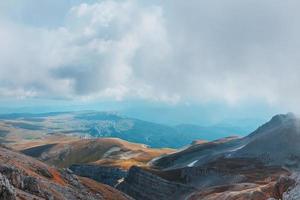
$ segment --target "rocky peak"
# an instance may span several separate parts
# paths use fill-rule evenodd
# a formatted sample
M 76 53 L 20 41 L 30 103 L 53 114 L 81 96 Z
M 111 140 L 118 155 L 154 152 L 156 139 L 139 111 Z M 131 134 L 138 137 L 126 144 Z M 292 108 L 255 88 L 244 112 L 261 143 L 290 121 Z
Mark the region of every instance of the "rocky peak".
M 296 120 L 298 119 L 295 114 L 290 112 L 291 113 L 284 114 L 280 114 L 276 115 L 273 117 L 272 118 L 269 123 L 274 124 L 280 124 L 285 123 L 289 121 Z
M 110 200 L 114 199 L 123 200 L 131 199 L 130 197 L 108 186 L 96 182 L 89 179 L 77 176 L 70 171 L 65 169 L 58 169 L 47 165 L 37 160 L 5 148 L 0 148 L 0 200 L 29 199 L 59 199 L 98 200 Z
M 286 113 L 288 114 L 279 114 L 272 117 L 271 120 L 261 126 L 255 131 L 248 136 L 249 137 L 251 137 L 263 134 L 269 132 L 275 132 L 274 130 L 278 129 L 279 128 L 289 128 L 287 127 L 293 128 L 298 127 L 295 125 L 300 124 L 300 120 L 295 114 L 291 113 Z

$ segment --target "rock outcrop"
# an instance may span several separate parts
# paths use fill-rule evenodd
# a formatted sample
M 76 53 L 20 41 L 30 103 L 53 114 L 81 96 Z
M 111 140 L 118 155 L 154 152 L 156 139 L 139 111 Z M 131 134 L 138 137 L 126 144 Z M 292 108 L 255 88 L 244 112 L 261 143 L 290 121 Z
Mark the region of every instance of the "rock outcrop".
M 10 183 L 7 178 L 0 173 L 0 200 L 15 200 L 16 198 L 16 193 L 14 188 Z
M 28 200 L 35 199 L 62 200 L 70 199 L 83 200 L 127 200 L 131 198 L 111 187 L 101 184 L 89 179 L 76 176 L 69 170 L 62 169 L 60 170 L 49 166 L 41 162 L 29 157 L 7 149 L 0 147 L 0 200 L 5 200 L 24 199 Z
M 182 199 L 186 197 L 191 192 L 195 191 L 195 188 L 182 184 L 174 182 L 168 181 L 152 174 L 152 173 L 146 171 L 139 167 L 133 166 L 129 171 L 128 175 L 123 182 L 120 183 L 116 188 L 128 194 L 138 200 L 171 200 Z
M 88 164 L 75 164 L 77 165 L 72 165 L 70 168 L 74 173 L 80 176 L 87 177 L 102 183 L 115 187 L 120 181 L 126 177 L 127 173 L 127 171 L 114 167 L 103 166 Z
M 291 188 L 295 186 L 296 182 L 296 180 L 288 176 L 283 176 L 279 178 L 279 179 L 275 185 L 273 193 L 273 197 L 276 199 L 283 199 L 283 197 L 284 193 L 288 191 Z
M 284 192 L 282 196 L 282 198 L 278 198 L 278 199 L 287 200 L 296 200 L 300 199 L 300 174 L 299 172 L 295 172 L 289 179 L 290 179 L 288 182 L 293 184 L 284 184 L 285 188 L 287 188 L 287 191 Z

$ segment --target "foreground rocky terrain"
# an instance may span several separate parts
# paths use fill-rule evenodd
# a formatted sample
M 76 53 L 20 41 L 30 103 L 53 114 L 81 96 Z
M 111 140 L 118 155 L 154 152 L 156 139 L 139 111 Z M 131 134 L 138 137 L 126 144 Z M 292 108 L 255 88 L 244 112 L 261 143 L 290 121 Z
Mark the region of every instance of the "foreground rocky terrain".
M 0 200 L 13 200 L 17 199 L 22 200 L 37 200 L 41 199 L 66 200 L 76 199 L 89 200 L 109 199 L 114 200 L 114 199 L 127 200 L 132 198 L 106 185 L 101 184 L 86 178 L 80 177 L 73 174 L 70 170 L 64 169 L 58 170 L 32 158 L 2 147 L 0 147 Z
M 290 178 L 290 182 L 291 182 L 295 183 L 288 189 L 290 190 L 286 190 L 282 196 L 282 200 L 295 200 L 300 199 L 300 173 L 298 172 L 294 173 Z

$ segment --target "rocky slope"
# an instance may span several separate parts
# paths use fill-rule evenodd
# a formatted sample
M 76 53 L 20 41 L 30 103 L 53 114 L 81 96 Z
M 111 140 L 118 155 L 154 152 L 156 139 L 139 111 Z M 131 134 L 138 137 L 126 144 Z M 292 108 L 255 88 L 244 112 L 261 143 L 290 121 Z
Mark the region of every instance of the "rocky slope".
M 174 184 L 181 184 L 176 191 L 181 191 L 180 194 L 163 196 L 162 199 L 166 199 L 170 196 L 174 199 L 207 200 L 257 200 L 295 198 L 286 196 L 297 196 L 297 186 L 288 193 L 289 189 L 294 187 L 294 184 L 298 182 L 296 178 L 290 178 L 291 174 L 299 168 L 300 145 L 300 119 L 292 114 L 274 116 L 269 122 L 260 127 L 248 136 L 243 138 L 227 138 L 211 142 L 195 142 L 190 146 L 175 153 L 167 155 L 153 161 L 151 168 L 139 168 L 139 170 L 130 170 L 128 175 L 118 188 L 138 199 L 143 199 L 143 193 L 152 193 L 148 199 L 153 200 L 159 195 L 172 190 Z M 160 186 L 155 188 L 156 182 L 165 182 L 164 187 Z M 189 187 L 192 191 L 184 191 L 185 187 Z M 141 184 L 144 189 L 142 193 L 140 191 Z
M 32 158 L 7 149 L 0 147 L 0 200 L 11 200 L 18 199 L 23 200 L 38 199 L 52 199 L 59 200 L 80 199 L 85 200 L 114 199 L 127 200 L 131 198 L 108 186 L 96 182 L 86 178 L 78 177 L 68 170 L 58 170 Z
M 298 172 L 297 172 L 293 174 L 289 179 L 290 184 L 289 185 L 285 184 L 285 188 L 287 188 L 283 194 L 281 198 L 283 200 L 295 200 L 300 199 L 300 173 Z M 286 180 L 285 183 L 287 182 Z
M 299 147 L 300 139 L 300 120 L 294 114 L 290 113 L 285 115 L 279 115 L 275 116 L 267 123 L 260 127 L 254 132 L 242 140 L 241 143 L 244 143 L 244 146 L 231 154 L 232 157 L 263 157 L 263 162 L 268 165 L 278 165 L 285 166 L 291 168 L 300 168 L 300 145 Z
M 162 199 L 169 200 L 182 199 L 188 194 L 196 190 L 195 188 L 177 182 L 169 181 L 153 174 L 146 170 L 134 166 L 130 169 L 129 174 L 126 178 L 125 181 L 120 183 L 117 187 L 119 190 L 123 191 L 128 194 L 133 196 L 134 198 L 144 200 Z
M 156 167 L 164 169 L 181 168 L 190 165 L 195 166 L 199 166 L 211 161 L 224 157 L 227 158 L 251 158 L 258 159 L 266 165 L 276 165 L 297 168 L 300 162 L 300 146 L 298 145 L 300 142 L 300 119 L 290 113 L 285 115 L 276 115 L 268 122 L 246 137 L 240 138 L 227 138 L 211 142 L 202 143 L 193 145 L 188 148 L 176 153 L 157 160 L 154 164 Z
M 104 166 L 92 164 L 75 164 L 70 167 L 70 168 L 74 173 L 80 176 L 87 177 L 97 181 L 114 187 L 122 181 L 127 175 L 127 170 L 122 169 L 115 167 L 108 166 Z
M 137 199 L 144 199 L 144 194 L 153 194 L 151 195 L 147 195 L 149 200 L 153 200 L 157 198 L 157 195 L 161 195 L 161 199 L 186 199 L 217 200 L 222 199 L 230 200 L 234 199 L 251 200 L 264 200 L 268 198 L 275 197 L 277 181 L 282 177 L 288 177 L 291 173 L 287 170 L 280 167 L 267 167 L 253 160 L 219 160 L 213 163 L 209 163 L 205 166 L 191 167 L 166 171 L 146 168 L 138 168 L 138 170 L 130 170 L 128 175 L 125 179 L 117 188 Z M 174 189 L 175 184 L 178 188 Z M 171 195 L 170 193 L 173 193 L 177 195 Z M 159 185 L 163 183 L 163 186 Z M 283 190 L 280 195 L 284 192 Z

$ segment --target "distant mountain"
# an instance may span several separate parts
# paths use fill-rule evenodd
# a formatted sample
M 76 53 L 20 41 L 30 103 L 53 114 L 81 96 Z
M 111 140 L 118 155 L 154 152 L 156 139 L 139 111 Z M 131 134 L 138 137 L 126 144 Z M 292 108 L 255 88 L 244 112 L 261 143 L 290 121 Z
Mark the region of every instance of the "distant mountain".
M 159 148 L 163 147 L 178 148 L 186 145 L 197 139 L 212 140 L 230 135 L 236 135 L 246 132 L 242 129 L 237 127 L 214 126 L 208 127 L 204 127 L 193 125 L 185 125 L 171 126 L 149 122 L 120 115 L 120 114 L 108 112 L 102 112 L 87 111 L 83 112 L 72 112 L 56 113 L 34 114 L 14 114 L 0 115 L 0 136 L 6 133 L 6 137 L 1 138 L 10 140 L 13 138 L 23 139 L 38 138 L 48 134 L 61 134 L 77 136 L 84 138 L 90 138 L 113 137 L 120 138 L 132 142 L 142 143 L 150 146 Z M 10 133 L 15 133 L 18 132 L 19 134 L 13 137 L 9 137 Z

